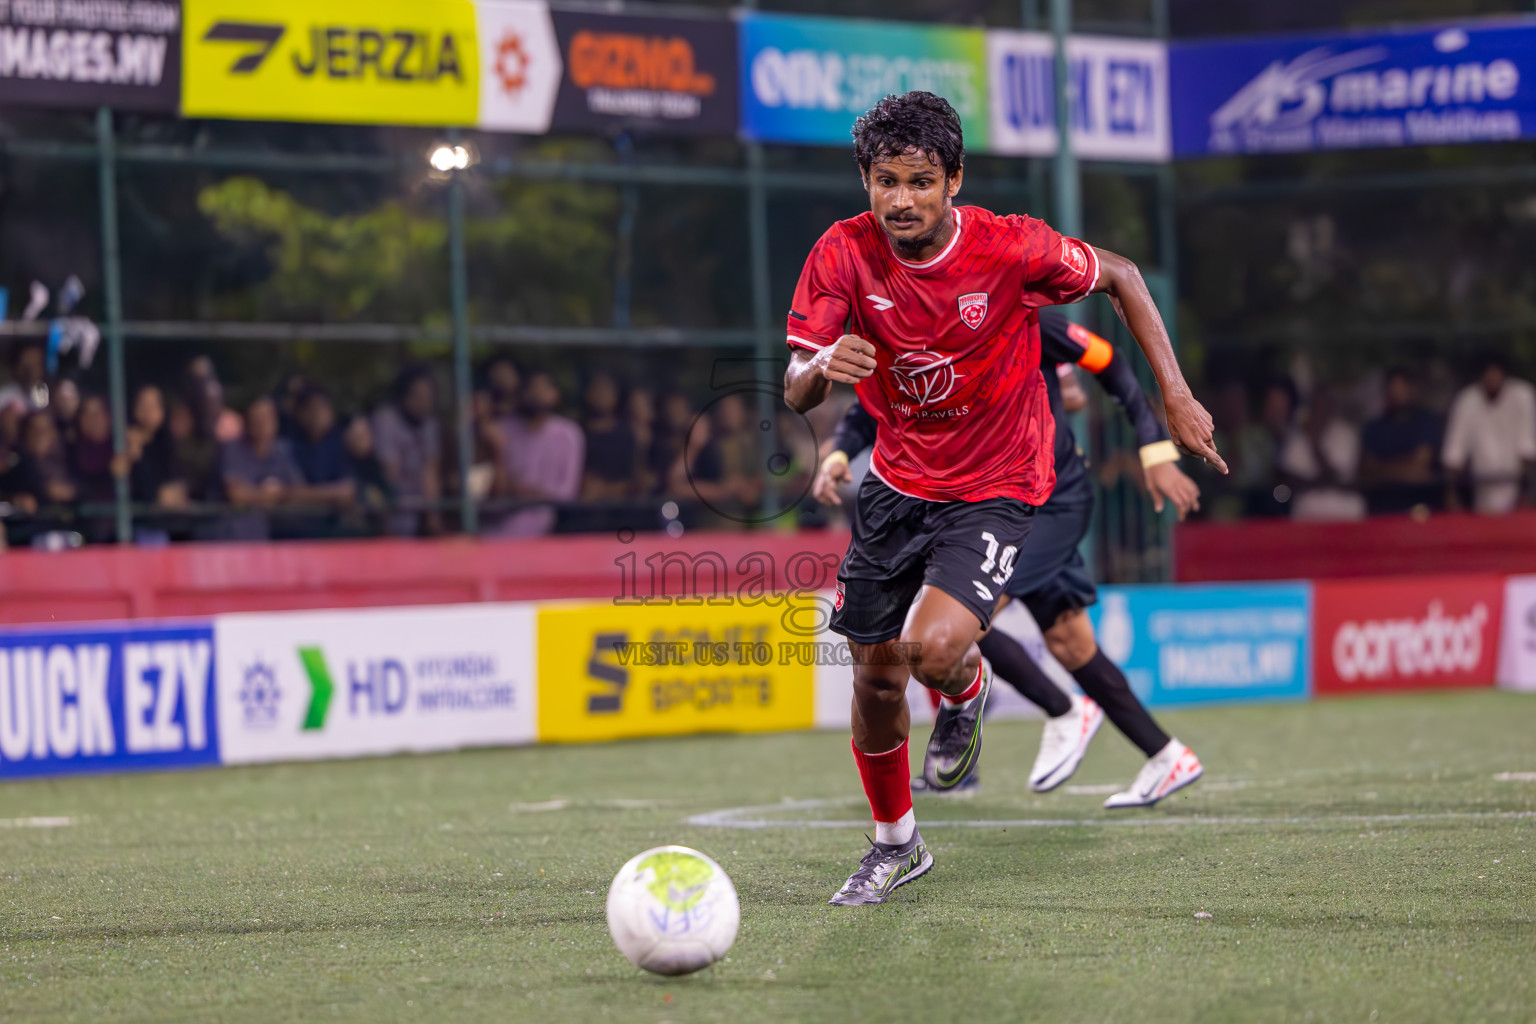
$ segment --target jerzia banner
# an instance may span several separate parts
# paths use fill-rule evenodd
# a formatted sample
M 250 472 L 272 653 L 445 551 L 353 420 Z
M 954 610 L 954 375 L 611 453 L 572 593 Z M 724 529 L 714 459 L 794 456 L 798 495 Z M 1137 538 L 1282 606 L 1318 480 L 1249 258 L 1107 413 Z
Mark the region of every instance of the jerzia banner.
M 181 78 L 181 5 L 178 0 L 106 0 L 88 3 L 63 0 L 0 0 L 0 104 L 76 108 L 108 106 L 134 111 L 171 114 L 178 110 Z

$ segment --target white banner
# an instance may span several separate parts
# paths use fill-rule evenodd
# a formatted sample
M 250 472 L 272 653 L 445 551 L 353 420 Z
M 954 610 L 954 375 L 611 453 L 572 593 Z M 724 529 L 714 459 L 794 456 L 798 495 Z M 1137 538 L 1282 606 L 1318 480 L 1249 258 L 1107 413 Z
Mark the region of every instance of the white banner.
M 1529 691 L 1536 691 L 1536 576 L 1508 577 L 1506 584 L 1499 659 L 1496 678 L 1498 685 L 1503 688 Z
M 547 4 L 539 0 L 477 0 L 475 8 L 480 62 L 479 128 L 543 135 L 549 130 L 564 66 Z
M 1085 159 L 1166 162 L 1171 156 L 1167 46 L 1157 41 L 1094 36 L 1070 36 L 1066 43 L 1073 151 Z M 1053 41 L 1049 34 L 1013 31 L 987 32 L 987 55 L 991 96 L 991 152 L 1012 155 L 1043 156 L 1053 154 L 1057 146 Z
M 214 622 L 219 730 L 224 764 L 446 750 L 469 746 L 531 743 L 536 739 L 535 609 L 530 605 L 499 604 L 217 616 Z
M 817 728 L 849 729 L 853 686 L 851 665 L 830 663 L 831 657 L 817 663 L 815 679 L 815 723 Z M 1012 602 L 994 619 L 995 627 L 1015 637 L 1056 683 L 1069 693 L 1076 692 L 1071 677 L 1046 650 L 1042 636 L 1032 617 L 1018 602 Z M 995 678 L 988 704 L 988 719 L 1039 717 L 1039 709 L 1025 700 L 1006 682 Z M 924 687 L 914 681 L 909 684 L 907 695 L 913 725 L 925 725 L 933 721 L 933 711 Z M 830 632 L 824 632 L 817 637 L 817 643 L 832 651 L 844 650 L 845 638 Z M 834 595 L 829 591 L 822 595 L 829 607 Z

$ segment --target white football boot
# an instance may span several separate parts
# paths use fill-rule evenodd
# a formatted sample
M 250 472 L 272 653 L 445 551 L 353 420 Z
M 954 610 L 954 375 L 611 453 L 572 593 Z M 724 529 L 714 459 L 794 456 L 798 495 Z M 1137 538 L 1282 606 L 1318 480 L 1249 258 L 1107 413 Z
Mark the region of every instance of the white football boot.
M 1085 755 L 1091 741 L 1104 721 L 1103 710 L 1092 700 L 1083 696 L 1073 696 L 1073 709 L 1057 718 L 1046 718 L 1040 748 L 1029 778 L 1030 787 L 1037 792 L 1047 792 L 1064 783 L 1075 771 Z
M 1110 796 L 1103 804 L 1104 808 L 1111 809 L 1152 806 L 1165 797 L 1198 780 L 1204 772 L 1196 753 L 1174 738 L 1145 764 L 1127 790 Z

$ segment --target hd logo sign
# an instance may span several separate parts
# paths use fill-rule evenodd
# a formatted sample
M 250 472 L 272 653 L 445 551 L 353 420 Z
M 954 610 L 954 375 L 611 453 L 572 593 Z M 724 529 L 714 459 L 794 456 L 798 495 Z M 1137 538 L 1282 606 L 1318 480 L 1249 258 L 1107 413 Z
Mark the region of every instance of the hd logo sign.
M 477 45 L 475 7 L 467 0 L 370 0 L 369 4 L 333 0 L 186 0 L 183 37 L 183 114 L 187 116 L 354 123 L 473 125 L 477 117 L 480 86 L 480 56 Z

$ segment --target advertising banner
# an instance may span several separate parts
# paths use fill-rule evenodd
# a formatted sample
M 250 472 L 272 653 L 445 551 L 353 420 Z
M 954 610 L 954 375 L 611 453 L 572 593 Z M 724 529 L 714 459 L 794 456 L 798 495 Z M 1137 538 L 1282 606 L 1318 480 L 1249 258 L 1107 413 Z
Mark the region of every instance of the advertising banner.
M 1123 586 L 1101 588 L 1101 601 L 1091 611 L 1102 651 L 1124 670 L 1135 693 L 1148 706 L 1292 699 L 1304 699 L 1309 694 L 1311 585 L 1303 583 L 1241 585 Z
M 1496 677 L 1498 684 L 1504 688 L 1527 691 L 1536 691 L 1536 576 L 1509 577 L 1505 584 L 1503 620 L 1500 636 L 1500 651 Z
M 736 25 L 731 21 L 593 14 L 562 11 L 552 15 L 565 71 L 554 109 L 554 130 L 575 133 L 607 132 L 616 128 L 637 128 L 656 133 L 734 137 L 738 114 Z
M 467 0 L 372 0 L 363 6 L 349 0 L 184 0 L 182 112 L 187 116 L 299 121 L 417 125 L 474 125 L 477 116 L 481 78 L 474 6 Z
M 367 610 L 224 615 L 216 619 L 220 733 L 225 764 L 310 759 L 528 743 L 535 739 L 534 612 L 526 605 L 469 605 Z
M 1089 159 L 1165 162 L 1171 157 L 1171 131 L 1168 110 L 1168 62 L 1166 45 L 1159 41 L 1073 35 L 1066 40 L 1072 146 L 1077 156 Z M 990 151 L 1008 155 L 1049 156 L 1057 151 L 1054 44 L 1049 34 L 1001 30 L 986 33 L 991 118 Z
M 482 0 L 474 6 L 480 57 L 479 107 L 478 126 L 485 129 L 540 134 L 549 131 L 563 69 L 561 53 L 548 6 L 541 0 Z
M 181 0 L 120 0 L 114 3 L 62 2 L 58 0 L 3 0 L 0 4 L 0 104 L 91 109 L 104 105 L 148 113 L 174 113 L 178 108 L 181 74 Z
M 1405 31 L 1285 37 L 1175 44 L 1170 49 L 1174 151 L 1177 156 L 1302 151 L 1503 141 L 1536 136 L 1536 22 L 1527 20 Z
M 763 141 L 848 146 L 853 121 L 884 95 L 918 89 L 930 91 L 949 100 L 961 117 L 969 150 L 987 151 L 989 130 L 985 32 L 979 29 L 887 22 L 750 14 L 739 22 L 740 54 L 741 130 L 747 138 Z
M 725 605 L 617 604 L 613 601 L 546 605 L 538 611 L 539 733 L 540 741 L 583 741 L 702 732 L 748 732 L 808 728 L 814 724 L 814 675 L 818 660 L 837 656 L 831 645 L 818 642 L 831 607 L 813 597 L 779 597 L 751 603 L 737 600 Z
M 0 778 L 193 766 L 219 763 L 220 755 L 213 676 L 213 632 L 207 625 L 186 624 L 137 627 L 88 627 L 80 629 L 8 632 L 0 636 Z
M 1501 576 L 1415 577 L 1359 581 L 1320 581 L 1315 584 L 1315 693 L 1329 694 L 1455 686 L 1490 686 L 1493 682 L 1498 649 L 1498 632 L 1504 585 Z

